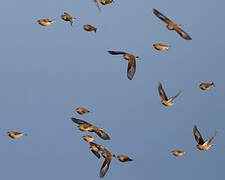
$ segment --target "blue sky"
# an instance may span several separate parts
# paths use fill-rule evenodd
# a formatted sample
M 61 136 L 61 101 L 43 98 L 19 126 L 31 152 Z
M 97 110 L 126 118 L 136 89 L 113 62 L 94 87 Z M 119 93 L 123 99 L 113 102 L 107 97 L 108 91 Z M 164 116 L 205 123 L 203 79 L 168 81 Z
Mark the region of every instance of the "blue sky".
M 0 135 L 1 146 L 0 150 L 1 158 L 0 166 L 2 179 L 30 179 L 34 180 L 45 179 L 99 179 L 99 171 L 104 159 L 98 160 L 89 150 L 89 145 L 80 138 L 88 133 L 81 133 L 70 119 L 73 116 L 87 121 L 104 129 L 111 137 L 112 141 L 103 141 L 93 134 L 97 143 L 104 145 L 114 154 L 125 154 L 133 158 L 133 162 L 121 164 L 116 158 L 112 160 L 109 171 L 104 178 L 109 180 L 118 179 L 155 179 L 159 180 L 170 179 L 179 179 L 186 180 L 200 178 L 206 180 L 214 178 L 221 180 L 224 176 L 224 157 L 225 143 L 223 138 L 225 134 L 224 107 L 224 64 L 224 2 L 218 0 L 201 2 L 176 0 L 170 1 L 126 1 L 115 0 L 114 4 L 102 7 L 102 13 L 99 13 L 92 0 L 78 1 L 71 0 L 61 1 L 46 0 L 32 1 L 25 0 L 21 2 L 13 0 L 2 2 L 0 9 L 1 21 L 1 29 L 0 80 L 1 84 L 0 95 L 1 122 Z M 140 56 L 141 60 L 137 62 L 137 69 L 133 81 L 128 80 L 126 75 L 127 63 L 121 56 L 113 56 L 107 53 L 108 50 L 114 50 L 125 51 Z M 176 32 L 167 31 L 165 24 L 151 12 L 154 7 L 183 28 L 194 39 L 190 41 L 183 40 Z M 192 133 L 193 124 L 197 125 L 204 138 L 209 138 L 216 130 L 218 133 L 213 142 L 217 145 L 205 152 L 200 151 L 195 147 L 196 143 Z M 165 107 L 161 104 L 157 89 L 160 81 L 169 97 L 181 90 L 182 94 L 176 99 L 174 107 Z M 71 27 L 69 23 L 60 20 L 60 15 L 66 12 L 80 19 Z M 14 140 L 6 136 L 9 130 L 28 133 L 27 137 Z M 48 27 L 41 27 L 36 21 L 42 18 L 54 18 L 58 21 Z M 155 43 L 163 43 L 171 45 L 170 51 L 157 52 L 151 45 Z M 205 81 L 213 81 L 217 87 L 205 91 L 199 90 L 199 84 Z M 76 114 L 74 109 L 80 106 L 86 107 L 91 113 L 81 116 Z M 87 32 L 82 29 L 83 24 L 90 24 L 98 28 L 97 33 Z M 186 152 L 184 156 L 177 158 L 171 155 L 170 150 L 180 149 Z

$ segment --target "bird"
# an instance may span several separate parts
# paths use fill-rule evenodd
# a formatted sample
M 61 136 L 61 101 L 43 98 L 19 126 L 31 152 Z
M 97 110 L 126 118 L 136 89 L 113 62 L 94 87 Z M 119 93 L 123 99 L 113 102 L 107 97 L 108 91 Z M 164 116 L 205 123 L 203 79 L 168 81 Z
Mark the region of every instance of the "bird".
M 89 112 L 90 112 L 90 111 L 84 108 L 80 107 L 78 107 L 77 109 L 76 107 L 76 112 L 81 115 L 85 114 Z
M 85 135 L 84 137 L 83 135 L 83 139 L 88 142 L 90 142 L 94 141 L 94 138 L 93 137 L 89 135 Z
M 12 139 L 16 139 L 19 138 L 23 136 L 27 136 L 27 134 L 25 134 L 18 132 L 12 131 L 8 131 L 10 132 L 7 132 L 9 137 L 14 138 Z
M 160 51 L 165 50 L 169 50 L 170 48 L 170 46 L 169 45 L 165 45 L 160 43 L 156 43 L 158 44 L 153 44 L 153 46 L 155 49 Z
M 134 161 L 128 157 L 129 156 L 123 155 L 118 155 L 117 158 L 119 161 L 123 162 Z
M 110 140 L 110 139 L 109 135 L 105 133 L 102 129 L 96 126 L 91 125 L 93 124 L 88 123 L 85 121 L 78 119 L 72 117 L 71 120 L 75 123 L 79 124 L 78 129 L 81 131 L 85 131 L 94 132 L 101 138 L 105 140 Z
M 38 22 L 38 23 L 43 26 L 48 26 L 55 22 L 57 20 L 53 19 L 51 20 L 49 19 L 41 19 L 36 21 Z
M 100 159 L 100 156 L 99 151 L 104 151 L 105 147 L 101 145 L 91 142 L 89 143 L 90 145 L 90 149 L 95 156 L 99 159 Z
M 173 155 L 178 157 L 183 155 L 184 154 L 186 153 L 180 150 L 174 150 L 170 152 L 173 154 Z
M 99 0 L 99 1 L 102 5 L 106 5 L 114 2 L 114 0 Z M 99 5 L 98 0 L 93 0 L 95 4 L 99 10 L 100 13 L 101 11 L 101 9 Z
M 213 136 L 208 139 L 209 140 L 204 141 L 199 131 L 200 130 L 198 130 L 196 125 L 194 125 L 193 130 L 194 136 L 197 143 L 196 147 L 200 150 L 207 150 L 212 146 L 216 144 L 210 144 L 210 143 L 216 135 L 216 131 Z
M 127 60 L 128 60 L 127 76 L 129 80 L 132 80 L 136 71 L 136 60 L 141 58 L 139 56 L 135 56 L 131 54 L 125 52 L 117 51 L 109 51 L 107 52 L 113 55 L 123 55 L 123 58 Z
M 98 29 L 93 26 L 88 24 L 84 24 L 86 25 L 83 25 L 83 29 L 87 31 L 94 31 L 96 33 L 97 30 Z
M 174 30 L 182 37 L 187 40 L 192 40 L 192 38 L 185 32 L 181 29 L 181 25 L 177 24 L 175 24 L 169 19 L 161 13 L 155 9 L 153 9 L 153 12 L 156 16 L 167 24 L 167 29 L 170 30 Z
M 101 165 L 100 174 L 100 178 L 103 178 L 107 172 L 109 168 L 110 162 L 111 164 L 111 160 L 114 156 L 115 158 L 115 154 L 112 154 L 105 148 L 102 153 L 102 155 L 105 159 L 102 166 Z
M 73 20 L 76 20 L 78 18 L 73 18 L 72 16 L 65 12 L 63 12 L 65 13 L 61 15 L 61 18 L 65 21 L 69 21 L 72 27 Z
M 172 102 L 175 98 L 181 94 L 181 91 L 178 92 L 175 96 L 168 99 L 162 87 L 162 85 L 160 82 L 158 86 L 158 91 L 161 98 L 161 103 L 166 106 L 171 106 L 175 104 Z
M 206 90 L 213 86 L 214 88 L 215 86 L 216 85 L 212 82 L 213 83 L 202 83 L 199 85 L 200 89 L 205 90 Z

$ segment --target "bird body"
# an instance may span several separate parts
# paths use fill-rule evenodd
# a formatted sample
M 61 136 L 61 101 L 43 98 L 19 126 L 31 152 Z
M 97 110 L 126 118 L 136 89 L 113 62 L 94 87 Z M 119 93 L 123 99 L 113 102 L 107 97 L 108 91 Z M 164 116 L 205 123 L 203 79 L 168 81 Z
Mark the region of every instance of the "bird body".
M 123 155 L 118 155 L 117 158 L 119 161 L 123 162 L 134 161 L 128 157 L 129 156 Z
M 97 30 L 98 29 L 93 26 L 88 24 L 87 24 L 83 26 L 84 30 L 89 31 L 94 31 L 96 33 Z
M 155 44 L 153 44 L 153 46 L 155 49 L 160 51 L 165 50 L 169 50 L 170 48 L 170 46 L 159 43 Z
M 90 111 L 84 108 L 80 107 L 78 108 L 76 108 L 76 112 L 81 115 L 85 114 L 89 112 L 90 112 Z
M 63 12 L 65 13 L 61 15 L 61 18 L 65 21 L 69 21 L 72 27 L 73 20 L 76 20 L 78 18 L 73 18 L 72 16 L 65 12 Z
M 57 20 L 52 19 L 54 20 L 46 19 L 41 19 L 37 21 L 40 25 L 44 26 L 48 26 L 55 22 Z
M 90 149 L 95 156 L 99 159 L 100 159 L 100 156 L 99 151 L 104 151 L 105 147 L 101 145 L 91 142 L 89 143 L 90 145 Z
M 186 153 L 180 150 L 175 150 L 173 151 L 172 152 L 173 155 L 178 157 L 183 155 L 184 154 Z
M 202 83 L 198 86 L 203 90 L 206 90 L 210 88 L 211 87 L 215 87 L 215 85 L 212 81 L 212 83 Z
M 94 138 L 93 137 L 89 135 L 85 135 L 84 137 L 83 135 L 83 139 L 88 142 L 90 142 L 94 141 Z
M 114 2 L 114 0 L 100 0 L 100 2 L 102 5 L 106 5 Z
M 19 138 L 23 136 L 27 136 L 27 134 L 25 134 L 13 131 L 8 131 L 10 132 L 7 132 L 9 137 L 10 137 L 14 139 L 15 139 Z

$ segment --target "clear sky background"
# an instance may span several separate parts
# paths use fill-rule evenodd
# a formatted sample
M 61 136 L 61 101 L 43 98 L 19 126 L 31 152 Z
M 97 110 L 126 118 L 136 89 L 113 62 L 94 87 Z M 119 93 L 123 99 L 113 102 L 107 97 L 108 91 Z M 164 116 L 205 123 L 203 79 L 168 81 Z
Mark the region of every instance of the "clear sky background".
M 224 45 L 225 41 L 224 28 L 224 2 L 220 0 L 211 1 L 179 0 L 152 1 L 146 0 L 139 1 L 115 0 L 114 4 L 102 6 L 102 14 L 91 0 L 74 0 L 56 1 L 50 0 L 28 1 L 2 1 L 0 8 L 1 21 L 0 66 L 0 117 L 1 121 L 0 132 L 0 140 L 1 144 L 0 153 L 0 179 L 38 180 L 42 179 L 67 180 L 74 180 L 99 179 L 99 171 L 104 159 L 98 160 L 89 150 L 89 145 L 80 138 L 84 135 L 89 134 L 95 137 L 97 143 L 104 145 L 115 155 L 124 154 L 134 159 L 134 162 L 121 163 L 116 159 L 112 160 L 109 171 L 104 178 L 109 180 L 122 179 L 188 180 L 201 178 L 205 180 L 216 179 L 224 179 L 225 126 L 224 109 L 225 75 L 224 71 L 225 63 Z M 110 136 L 112 140 L 108 141 L 101 140 L 95 134 L 80 132 L 70 119 L 72 116 L 85 120 L 104 129 Z M 113 56 L 107 53 L 108 50 L 114 50 L 125 51 L 140 56 L 141 60 L 137 62 L 137 69 L 133 81 L 128 80 L 126 75 L 127 63 L 121 56 Z M 152 13 L 153 8 L 157 9 L 176 23 L 181 24 L 183 28 L 194 40 L 186 41 L 175 32 L 168 31 L 165 24 Z M 213 142 L 217 145 L 205 152 L 197 150 L 192 130 L 195 123 L 204 137 L 209 138 L 216 130 L 218 133 Z M 174 107 L 165 107 L 161 104 L 157 87 L 161 81 L 168 96 L 172 96 L 182 89 L 182 94 L 176 99 Z M 66 12 L 80 19 L 71 27 L 69 23 L 61 20 L 60 15 Z M 9 130 L 24 132 L 29 136 L 14 140 L 6 136 Z M 48 27 L 42 27 L 36 21 L 42 18 L 54 18 L 58 21 Z M 153 43 L 163 43 L 171 45 L 171 50 L 160 52 L 152 48 Z M 204 81 L 215 82 L 216 87 L 204 92 L 199 88 L 199 84 Z M 80 106 L 86 107 L 91 113 L 81 116 L 75 113 L 74 109 Z M 84 31 L 81 27 L 85 24 L 90 24 L 98 28 L 97 33 Z M 180 149 L 186 152 L 184 156 L 176 158 L 169 152 L 175 149 Z

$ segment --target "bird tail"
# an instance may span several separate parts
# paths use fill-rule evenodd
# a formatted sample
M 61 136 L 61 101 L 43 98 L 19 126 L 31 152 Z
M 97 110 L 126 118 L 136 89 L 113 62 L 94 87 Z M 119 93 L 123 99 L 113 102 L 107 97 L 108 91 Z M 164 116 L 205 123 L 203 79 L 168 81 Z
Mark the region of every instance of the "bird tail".
M 96 33 L 97 29 L 98 28 L 94 28 L 94 32 Z

